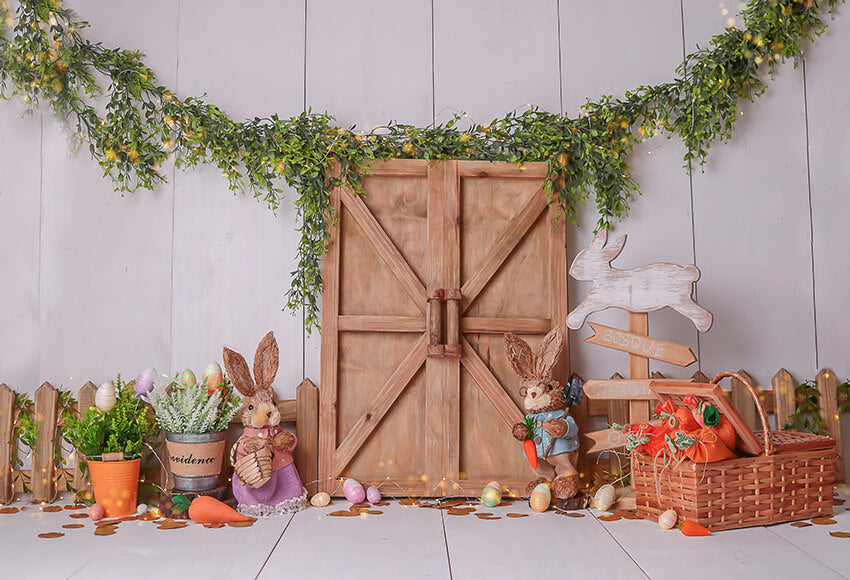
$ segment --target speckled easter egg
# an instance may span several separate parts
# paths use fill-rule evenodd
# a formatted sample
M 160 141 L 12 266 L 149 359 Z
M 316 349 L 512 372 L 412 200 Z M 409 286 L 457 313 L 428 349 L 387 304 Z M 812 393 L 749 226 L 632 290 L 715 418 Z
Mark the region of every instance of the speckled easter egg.
M 366 498 L 369 503 L 374 504 L 380 502 L 382 499 L 382 495 L 379 489 L 373 486 L 369 486 L 366 491 Z
M 363 487 L 357 480 L 351 479 L 346 479 L 343 484 L 343 493 L 347 500 L 353 504 L 359 503 L 363 502 L 366 496 L 366 493 Z
M 551 491 L 548 483 L 540 483 L 533 489 L 529 499 L 529 504 L 532 510 L 539 513 L 545 512 L 549 507 L 551 500 Z
M 492 481 L 486 485 L 482 491 L 480 499 L 482 504 L 487 507 L 495 507 L 501 502 L 502 492 L 501 486 L 497 481 Z
M 600 487 L 594 496 L 591 506 L 600 511 L 607 511 L 613 506 L 616 501 L 616 494 L 614 486 L 610 484 L 607 484 Z
M 674 527 L 678 521 L 678 516 L 675 510 L 669 509 L 660 514 L 658 518 L 658 522 L 659 526 L 663 529 L 668 530 Z
M 134 386 L 135 392 L 139 395 L 145 395 L 153 390 L 154 384 L 154 379 L 156 378 L 157 372 L 155 368 L 148 367 L 141 372 L 136 379 Z
M 116 401 L 116 390 L 115 385 L 111 382 L 107 382 L 100 385 L 97 390 L 95 396 L 95 404 L 98 409 L 103 412 L 107 412 L 114 408 Z
M 221 388 L 223 381 L 223 376 L 221 366 L 216 362 L 210 362 L 205 368 L 203 372 L 202 379 L 203 384 L 206 385 L 207 389 L 210 394 Z
M 185 369 L 181 375 L 180 381 L 181 385 L 188 388 L 196 385 L 196 377 L 194 373 L 191 369 Z
M 324 492 L 319 492 L 311 498 L 310 503 L 315 507 L 324 507 L 330 504 L 330 497 L 328 493 Z
M 88 511 L 89 518 L 94 521 L 97 521 L 103 518 L 105 513 L 104 509 L 101 505 L 97 504 L 93 504 Z

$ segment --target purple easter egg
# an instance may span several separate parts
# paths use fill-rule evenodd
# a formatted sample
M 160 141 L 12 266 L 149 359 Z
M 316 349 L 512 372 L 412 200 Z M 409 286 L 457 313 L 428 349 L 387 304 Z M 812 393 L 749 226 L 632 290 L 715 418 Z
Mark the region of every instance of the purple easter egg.
M 380 490 L 373 486 L 369 486 L 366 491 L 366 498 L 371 504 L 375 504 L 381 501 L 382 497 Z
M 347 500 L 353 504 L 362 503 L 367 495 L 363 487 L 357 480 L 347 478 L 343 484 L 343 492 Z
M 149 367 L 141 372 L 136 379 L 134 386 L 135 392 L 139 395 L 144 395 L 152 391 L 154 386 L 154 379 L 157 373 L 155 368 Z

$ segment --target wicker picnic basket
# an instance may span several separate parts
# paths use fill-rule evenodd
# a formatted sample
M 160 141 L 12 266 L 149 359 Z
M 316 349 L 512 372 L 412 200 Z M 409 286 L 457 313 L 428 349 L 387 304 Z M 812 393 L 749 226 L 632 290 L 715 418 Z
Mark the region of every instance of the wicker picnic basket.
M 639 516 L 654 520 L 665 510 L 674 509 L 680 517 L 692 520 L 713 531 L 785 522 L 832 514 L 836 455 L 833 438 L 797 432 L 776 432 L 770 430 L 765 411 L 753 386 L 740 375 L 727 372 L 719 374 L 708 384 L 683 383 L 669 384 L 652 383 L 650 387 L 663 403 L 668 397 L 679 406 L 687 394 L 710 399 L 735 427 L 739 449 L 760 454 L 705 464 L 685 460 L 664 465 L 663 461 L 633 450 L 631 455 L 632 481 Z M 725 377 L 734 377 L 745 385 L 755 401 L 764 433 L 754 434 L 724 396 L 717 382 Z
M 258 450 L 247 454 L 238 460 L 235 459 L 238 442 L 232 446 L 230 454 L 230 460 L 236 474 L 241 482 L 255 489 L 261 487 L 271 478 L 272 470 L 272 453 L 267 444 Z

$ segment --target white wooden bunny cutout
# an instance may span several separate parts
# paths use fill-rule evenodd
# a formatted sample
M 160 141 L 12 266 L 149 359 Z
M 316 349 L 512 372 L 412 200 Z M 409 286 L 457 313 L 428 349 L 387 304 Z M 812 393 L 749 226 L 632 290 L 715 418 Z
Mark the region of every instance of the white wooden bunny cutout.
M 657 263 L 630 270 L 621 270 L 614 268 L 610 264 L 623 250 L 627 236 L 622 236 L 607 244 L 607 230 L 603 230 L 594 237 L 589 247 L 579 252 L 569 270 L 570 275 L 577 280 L 593 280 L 593 286 L 584 299 L 567 317 L 567 326 L 572 329 L 580 329 L 589 314 L 613 307 L 636 313 L 650 312 L 669 306 L 692 321 L 698 330 L 706 332 L 712 324 L 712 314 L 697 304 L 692 297 L 693 285 L 700 277 L 700 270 L 694 265 L 683 266 L 667 263 Z

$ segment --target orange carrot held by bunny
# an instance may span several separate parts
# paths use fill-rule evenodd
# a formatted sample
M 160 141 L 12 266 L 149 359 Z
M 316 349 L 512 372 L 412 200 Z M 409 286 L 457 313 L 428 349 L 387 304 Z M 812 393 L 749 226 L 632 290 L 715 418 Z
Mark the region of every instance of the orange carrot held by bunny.
M 254 375 L 253 379 L 245 359 L 239 354 L 225 347 L 223 351 L 223 358 L 227 372 L 234 385 L 243 396 L 241 414 L 245 431 L 231 450 L 231 461 L 234 465 L 233 492 L 238 502 L 238 509 L 241 513 L 256 517 L 299 511 L 306 506 L 306 492 L 293 462 L 292 453 L 297 443 L 295 435 L 280 428 L 280 415 L 272 386 L 279 366 L 279 351 L 273 333 L 269 332 L 260 342 L 254 360 Z

